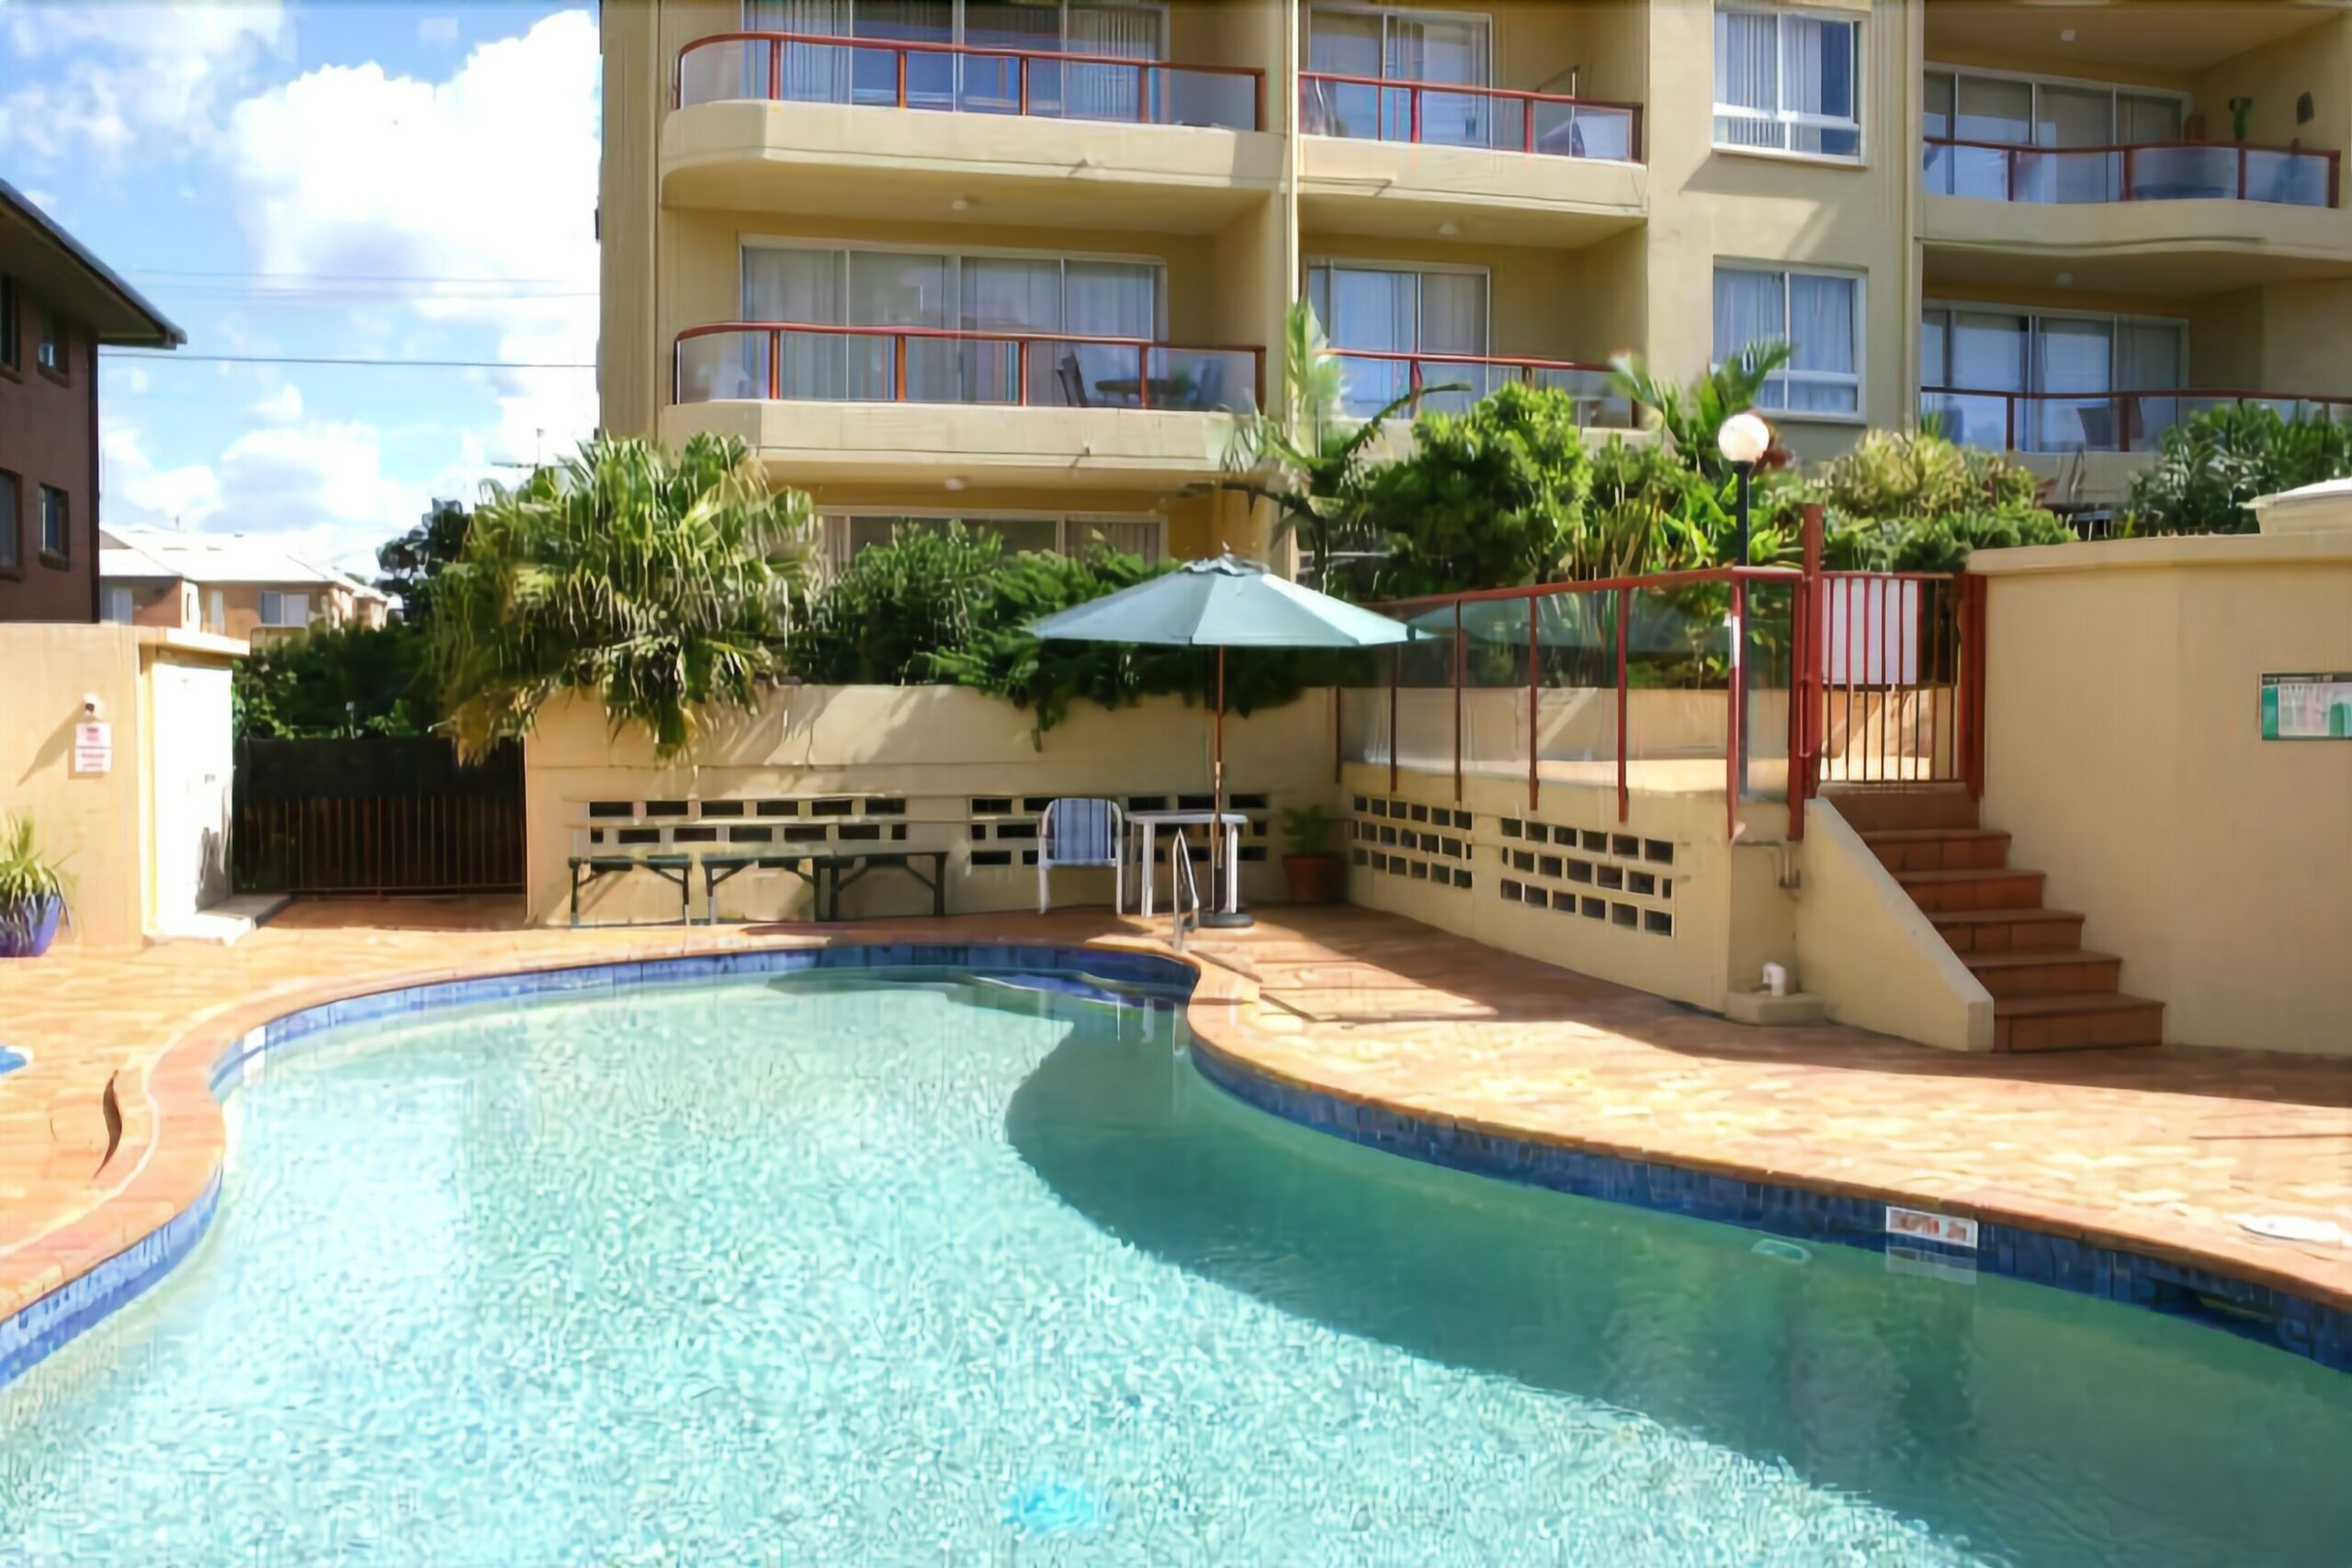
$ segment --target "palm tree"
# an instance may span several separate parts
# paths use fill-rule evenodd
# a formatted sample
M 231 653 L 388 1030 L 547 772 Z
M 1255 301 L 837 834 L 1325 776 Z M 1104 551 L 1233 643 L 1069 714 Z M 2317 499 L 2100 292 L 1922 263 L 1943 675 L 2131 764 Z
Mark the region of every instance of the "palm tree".
M 675 457 L 650 441 L 596 437 L 554 467 L 538 468 L 514 489 L 488 485 L 459 554 L 438 577 L 429 660 L 449 729 L 469 759 L 528 732 L 546 700 L 568 689 L 598 696 L 616 733 L 633 722 L 649 730 L 663 761 L 690 747 L 706 706 L 748 710 L 758 704 L 762 681 L 778 672 L 793 590 L 805 579 L 811 528 L 809 500 L 798 491 L 773 490 L 740 439 L 695 435 Z
M 1634 355 L 1620 355 L 1611 360 L 1617 386 L 1638 404 L 1651 411 L 1655 426 L 1665 431 L 1686 463 L 1718 483 L 1729 477 L 1729 468 L 1717 451 L 1717 434 L 1725 420 L 1753 407 L 1770 377 L 1788 363 L 1793 353 L 1788 343 L 1773 340 L 1750 344 L 1689 387 L 1652 376 Z
M 1306 531 L 1317 586 L 1327 585 L 1333 536 L 1345 541 L 1366 533 L 1362 495 L 1368 451 L 1380 435 L 1384 422 L 1410 410 L 1431 392 L 1462 389 L 1454 386 L 1413 389 L 1362 422 L 1345 414 L 1345 373 L 1308 301 L 1295 302 L 1286 314 L 1283 369 L 1283 406 L 1278 414 L 1261 411 L 1239 421 L 1226 451 L 1223 485 L 1268 502 L 1277 510 L 1274 540 L 1279 544 L 1302 528 Z

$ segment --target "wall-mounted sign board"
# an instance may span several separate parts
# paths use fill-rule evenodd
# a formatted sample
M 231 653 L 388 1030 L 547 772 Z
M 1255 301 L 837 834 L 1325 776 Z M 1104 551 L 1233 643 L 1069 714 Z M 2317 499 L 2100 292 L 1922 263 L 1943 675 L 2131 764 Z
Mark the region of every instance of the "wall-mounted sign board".
M 110 722 L 96 721 L 75 725 L 73 758 L 74 773 L 84 775 L 105 774 L 110 773 L 113 750 Z
M 2352 739 L 2352 671 L 2264 673 L 2260 676 L 2260 710 L 2261 738 L 2265 740 Z

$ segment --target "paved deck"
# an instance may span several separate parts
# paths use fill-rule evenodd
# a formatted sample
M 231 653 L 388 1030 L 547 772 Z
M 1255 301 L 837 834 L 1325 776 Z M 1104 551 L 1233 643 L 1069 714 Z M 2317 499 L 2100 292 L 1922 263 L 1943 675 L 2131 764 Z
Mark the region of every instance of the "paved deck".
M 1253 931 L 1201 932 L 1192 951 L 1205 966 L 1191 1022 L 1209 1042 L 1270 1072 L 1371 1102 L 1635 1157 L 1973 1213 L 2188 1261 L 2352 1308 L 2352 1247 L 2266 1240 L 2244 1230 L 2237 1215 L 2290 1214 L 2352 1229 L 2352 1061 L 2170 1048 L 2034 1057 L 1957 1056 L 1840 1027 L 1753 1031 L 1643 994 L 1503 953 L 1387 915 L 1340 909 L 1269 911 Z M 340 996 L 468 975 L 729 948 L 881 940 L 1088 940 L 1157 946 L 1150 931 L 1100 911 L 805 928 L 519 931 L 514 902 L 454 901 L 300 903 L 233 948 L 177 945 L 110 954 L 61 951 L 36 964 L 0 964 L 0 1042 L 31 1051 L 32 1065 L 0 1077 L 0 1317 L 11 1314 L 147 1234 L 198 1197 L 220 1158 L 220 1121 L 205 1077 L 220 1044 L 270 1017 Z M 103 1087 L 119 1073 L 121 1145 L 107 1164 Z

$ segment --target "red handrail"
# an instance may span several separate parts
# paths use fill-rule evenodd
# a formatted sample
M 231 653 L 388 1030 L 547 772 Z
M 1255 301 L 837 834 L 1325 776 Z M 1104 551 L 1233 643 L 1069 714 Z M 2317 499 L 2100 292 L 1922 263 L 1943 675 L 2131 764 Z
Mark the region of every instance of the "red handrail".
M 880 326 L 779 321 L 737 321 L 681 329 L 673 345 L 673 402 L 682 400 L 681 355 L 685 342 L 707 336 L 756 333 L 767 334 L 768 400 L 781 400 L 781 339 L 786 333 L 891 340 L 894 362 L 892 400 L 907 400 L 906 349 L 909 340 L 970 342 L 1012 347 L 1017 355 L 1015 406 L 1029 406 L 1030 345 L 1040 344 L 1128 349 L 1137 354 L 1137 407 L 1149 407 L 1149 356 L 1154 353 L 1216 355 L 1248 354 L 1252 361 L 1253 409 L 1264 406 L 1265 352 L 1262 346 L 1181 344 L 1157 340 L 1066 333 L 988 331 L 913 326 Z
M 1821 566 L 1821 513 L 1816 506 L 1805 508 L 1803 568 L 1722 567 L 1430 595 L 1366 606 L 1395 617 L 1426 622 L 1451 608 L 1456 644 L 1451 660 L 1456 711 L 1455 774 L 1463 774 L 1464 605 L 1480 603 L 1588 594 L 1613 597 L 1617 709 L 1615 785 L 1621 823 L 1630 816 L 1628 634 L 1634 592 L 1722 582 L 1730 588 L 1730 615 L 1745 620 L 1755 588 L 1784 589 L 1790 597 L 1790 712 L 1785 728 L 1789 837 L 1804 836 L 1804 804 L 1821 784 L 1827 720 L 1833 700 L 1841 700 L 1846 732 L 1831 778 L 1841 784 L 1911 786 L 1958 782 L 1981 794 L 1984 764 L 1984 619 L 1981 583 L 1961 575 L 1917 571 L 1825 571 Z M 1733 639 L 1724 768 L 1728 832 L 1740 826 L 1740 761 L 1752 739 L 1736 696 L 1748 655 L 1742 637 Z M 1529 809 L 1540 804 L 1540 641 L 1535 615 L 1529 615 Z M 1396 663 L 1391 660 L 1388 759 L 1393 786 L 1399 769 Z
M 1019 113 L 1031 114 L 1029 82 L 1031 62 L 1124 68 L 1137 73 L 1136 120 L 1154 124 L 1148 115 L 1149 73 L 1182 73 L 1249 78 L 1253 84 L 1253 116 L 1250 130 L 1261 130 L 1265 123 L 1266 73 L 1262 68 L 1216 64 L 1189 64 L 1164 60 L 948 44 L 920 40 L 767 30 L 713 33 L 684 45 L 678 54 L 673 85 L 676 107 L 686 107 L 684 75 L 686 58 L 698 50 L 729 43 L 751 42 L 768 45 L 767 100 L 779 100 L 783 49 L 787 45 L 891 52 L 898 58 L 895 107 L 909 108 L 907 56 L 916 53 L 1017 62 Z
M 1922 140 L 1925 146 L 1976 149 L 2002 153 L 2004 200 L 2018 201 L 2019 168 L 2024 157 L 2117 156 L 2122 161 L 2120 193 L 2107 199 L 2120 201 L 2175 199 L 2178 197 L 2143 195 L 2138 186 L 2137 160 L 2144 152 L 2226 152 L 2235 155 L 2235 195 L 2220 199 L 2272 201 L 2249 195 L 2249 155 L 2257 152 L 2324 161 L 2327 173 L 2325 208 L 2334 209 L 2340 203 L 2341 155 L 2337 151 L 2271 144 L 2204 141 L 2156 141 L 2081 146 L 2046 146 L 1927 135 Z M 2281 205 L 2313 205 L 2287 201 Z
M 1919 398 L 2001 399 L 2004 406 L 2004 445 L 2008 450 L 2036 450 L 2019 443 L 2021 406 L 2042 402 L 2079 407 L 2107 404 L 2115 417 L 2108 441 L 2096 445 L 2086 439 L 2079 449 L 2124 452 L 2154 448 L 2132 445 L 2131 416 L 2151 401 L 2198 404 L 2294 403 L 2352 411 L 2352 395 L 2288 393 L 2222 388 L 2152 389 L 2077 392 L 2041 390 L 2026 391 L 1941 386 L 1921 387 Z
M 1311 71 L 1299 72 L 1303 104 L 1309 87 L 1317 84 L 1360 86 L 1406 93 L 1408 96 L 1408 133 L 1405 140 L 1416 143 L 1424 141 L 1422 101 L 1427 94 L 1516 101 L 1521 106 L 1521 152 L 1572 156 L 1580 154 L 1555 154 L 1535 146 L 1533 106 L 1543 104 L 1624 115 L 1628 118 L 1627 161 L 1642 161 L 1642 107 L 1636 104 L 1524 90 Z M 1374 139 L 1386 141 L 1385 116 L 1382 135 Z
M 1519 381 L 1532 385 L 1545 372 L 1577 372 L 1612 377 L 1612 367 L 1584 362 L 1517 356 L 1346 348 L 1334 346 L 1328 351 L 1331 357 L 1343 361 L 1353 359 L 1408 366 L 1408 386 L 1419 391 L 1431 378 L 1424 373 L 1424 367 L 1476 367 L 1514 372 Z M 1638 403 L 1611 384 L 1604 396 L 1624 402 L 1627 415 L 1626 427 L 1631 428 Z

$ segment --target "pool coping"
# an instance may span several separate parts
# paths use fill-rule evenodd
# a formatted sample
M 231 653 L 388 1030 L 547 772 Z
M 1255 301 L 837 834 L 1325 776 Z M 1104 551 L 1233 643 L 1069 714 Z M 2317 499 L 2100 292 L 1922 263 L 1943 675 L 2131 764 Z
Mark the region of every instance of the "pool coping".
M 0 1297 L 0 1387 L 153 1285 L 202 1238 L 218 1203 L 227 1138 L 222 1089 L 260 1069 L 267 1052 L 328 1028 L 467 1005 L 823 968 L 956 967 L 1001 974 L 1049 971 L 1182 984 L 1195 1068 L 1220 1089 L 1274 1115 L 1386 1152 L 1497 1179 L 1887 1255 L 1890 1266 L 1957 1278 L 1994 1274 L 2193 1318 L 2352 1372 L 2352 1305 L 2292 1277 L 2141 1237 L 2052 1223 L 2050 1216 L 1866 1184 L 1689 1159 L 1660 1160 L 1649 1150 L 1451 1116 L 1426 1107 L 1354 1095 L 1254 1061 L 1247 1044 L 1258 987 L 1247 976 L 1148 938 L 1101 934 L 1066 942 L 1035 937 L 954 941 L 802 933 L 714 948 L 586 960 L 551 953 L 548 963 L 505 960 L 476 973 L 450 970 L 351 977 L 280 989 L 195 1023 L 166 1046 L 133 1090 L 144 1111 L 108 1168 L 123 1172 L 82 1214 L 29 1241 L 40 1265 L 15 1301 Z M 1964 1221 L 1968 1245 L 1945 1235 Z

